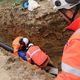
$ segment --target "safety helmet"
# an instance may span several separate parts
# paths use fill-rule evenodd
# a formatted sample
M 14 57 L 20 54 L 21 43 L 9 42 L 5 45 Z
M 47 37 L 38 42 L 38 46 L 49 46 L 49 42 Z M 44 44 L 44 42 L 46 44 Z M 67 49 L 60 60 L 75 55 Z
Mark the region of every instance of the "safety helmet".
M 25 46 L 28 47 L 32 46 L 34 44 L 32 43 L 31 43 L 29 39 L 24 37 L 20 39 L 22 40 L 19 41 L 20 44 Z
M 29 42 L 28 38 L 24 38 L 22 39 L 25 44 L 27 45 Z
M 23 45 L 28 45 L 29 43 L 29 42 L 28 38 L 23 37 L 23 38 L 20 39 L 19 43 Z
M 28 46 L 31 47 L 29 46 L 33 46 L 33 43 L 30 43 Z
M 52 0 L 53 6 L 54 11 L 55 10 L 64 9 L 70 9 L 79 4 L 80 4 L 80 0 Z

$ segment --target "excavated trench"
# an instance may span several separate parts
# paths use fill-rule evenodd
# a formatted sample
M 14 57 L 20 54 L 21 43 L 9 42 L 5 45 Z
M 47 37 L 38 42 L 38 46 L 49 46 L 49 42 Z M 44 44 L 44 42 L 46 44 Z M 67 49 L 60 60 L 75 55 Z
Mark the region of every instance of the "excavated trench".
M 51 5 L 47 2 L 45 1 L 40 3 L 41 4 L 41 8 L 38 9 L 33 11 L 34 12 L 30 12 L 28 11 L 24 12 L 19 8 L 21 7 L 7 8 L 1 8 L 0 11 L 0 40 L 5 43 L 11 46 L 11 44 L 14 38 L 18 36 L 24 36 L 29 38 L 31 42 L 32 42 L 36 45 L 40 46 L 40 48 L 44 51 L 50 56 L 53 61 L 55 66 L 59 68 L 60 68 L 61 56 L 62 56 L 63 48 L 64 45 L 67 41 L 69 37 L 69 36 L 73 33 L 69 31 L 63 32 L 63 29 L 68 25 L 66 21 L 61 17 L 59 13 L 54 13 L 51 7 L 48 7 Z M 10 70 L 14 70 L 12 67 L 12 66 L 15 67 L 15 70 L 20 66 L 16 66 L 17 63 L 19 65 L 21 64 L 16 61 L 16 64 L 14 62 L 10 62 L 13 64 L 7 63 L 6 63 L 8 66 Z M 10 80 L 35 80 L 36 77 L 34 77 L 34 79 L 29 78 L 25 79 L 26 77 L 24 79 L 18 78 L 17 77 Z M 23 75 L 25 76 L 29 76 L 27 72 L 26 74 L 26 70 L 24 73 L 25 74 L 27 75 Z M 49 76 L 48 79 L 43 79 L 45 77 L 41 78 L 41 79 L 45 80 L 49 80 Z M 15 75 L 15 72 L 11 72 L 10 71 L 11 75 L 14 73 Z M 30 75 L 34 75 L 31 73 L 30 71 Z M 39 74 L 44 74 L 44 72 L 43 72 Z M 21 72 L 19 73 L 23 73 L 24 70 Z M 40 80 L 40 79 L 37 78 L 36 80 Z M 31 65 L 30 64 L 28 65 L 27 66 L 27 67 Z M 16 75 L 19 76 L 20 78 L 20 75 Z M 35 76 L 36 74 L 36 73 L 34 74 Z M 23 66 L 25 63 L 22 65 Z M 20 72 L 22 69 L 21 67 L 21 69 Z M 47 9 L 46 7 L 47 5 Z M 34 69 L 33 72 L 34 73 Z M 5 54 L 5 51 L 4 52 Z M 38 76 L 39 78 L 39 75 Z

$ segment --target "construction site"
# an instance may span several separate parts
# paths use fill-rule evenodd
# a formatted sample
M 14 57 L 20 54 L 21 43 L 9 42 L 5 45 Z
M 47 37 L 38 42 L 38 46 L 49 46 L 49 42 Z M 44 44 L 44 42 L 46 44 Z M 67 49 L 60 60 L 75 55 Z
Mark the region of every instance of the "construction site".
M 64 19 L 59 13 L 60 12 L 55 13 L 51 4 L 50 1 L 44 0 L 36 0 L 40 5 L 40 7 L 32 11 L 24 10 L 22 10 L 21 4 L 21 0 L 0 0 L 0 42 L 1 42 L 11 47 L 12 47 L 12 42 L 17 36 L 21 36 L 28 37 L 32 43 L 39 46 L 44 52 L 48 54 L 56 67 L 61 71 L 61 60 L 63 52 L 64 45 L 65 45 L 70 36 L 73 32 L 71 31 L 65 31 L 64 33 L 65 26 L 66 28 L 68 24 Z M 5 50 L 4 48 L 0 47 L 0 80 L 51 80 L 53 78 L 52 75 L 46 72 L 35 65 L 30 64 L 27 62 L 23 61 L 19 58 L 13 57 L 11 53 Z

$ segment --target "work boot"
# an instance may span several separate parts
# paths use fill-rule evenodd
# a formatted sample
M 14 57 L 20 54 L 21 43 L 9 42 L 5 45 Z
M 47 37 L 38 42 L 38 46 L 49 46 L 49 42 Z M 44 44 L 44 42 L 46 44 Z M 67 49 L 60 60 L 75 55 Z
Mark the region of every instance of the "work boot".
M 50 67 L 50 70 L 48 72 L 53 75 L 57 76 L 58 72 L 58 68 Z

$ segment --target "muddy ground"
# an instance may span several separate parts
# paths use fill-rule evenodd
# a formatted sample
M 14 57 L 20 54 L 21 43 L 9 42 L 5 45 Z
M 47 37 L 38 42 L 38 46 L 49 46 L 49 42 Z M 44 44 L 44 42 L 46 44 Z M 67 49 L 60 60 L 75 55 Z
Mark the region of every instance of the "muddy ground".
M 14 38 L 18 36 L 24 36 L 29 38 L 31 42 L 32 42 L 36 45 L 40 46 L 40 48 L 44 51 L 50 56 L 53 61 L 55 66 L 59 68 L 60 68 L 60 65 L 62 53 L 64 44 L 65 44 L 69 37 L 69 36 L 73 33 L 69 31 L 63 32 L 63 29 L 69 24 L 60 16 L 59 12 L 55 13 L 54 12 L 52 8 L 52 7 L 48 1 L 44 0 L 45 1 L 41 1 L 38 3 L 42 6 L 41 7 L 37 9 L 32 12 L 26 11 L 28 10 L 24 11 L 22 10 L 20 5 L 15 7 L 7 6 L 8 5 L 2 6 L 0 8 L 0 40 L 5 43 L 11 46 L 11 44 Z M 43 72 L 36 70 L 32 70 L 36 68 L 34 65 L 32 69 L 27 67 L 31 65 L 30 64 L 25 66 L 25 62 L 23 63 L 20 61 L 19 63 L 16 59 L 14 63 L 14 61 L 10 62 L 10 61 L 4 65 L 8 66 L 8 69 L 4 70 L 10 73 L 10 76 L 12 76 L 11 80 L 49 80 L 49 76 L 47 79 L 44 74 L 46 74 L 43 70 Z M 5 60 L 2 57 L 1 60 L 2 58 L 4 61 L 8 61 L 9 58 Z M 5 53 L 4 49 L 2 52 Z M 37 79 L 36 76 L 33 75 L 37 75 Z M 19 73 L 20 73 L 19 76 L 18 73 Z M 37 72 L 38 74 L 38 75 L 36 74 Z M 25 77 L 24 78 L 24 79 L 21 78 Z M 9 57 L 11 56 L 6 56 Z M 37 71 L 36 73 L 34 72 Z M 14 74 L 16 74 L 17 72 L 17 75 Z M 41 79 L 39 78 L 42 77 Z M 12 59 L 11 57 L 10 59 Z M 20 65 L 20 69 L 19 67 Z M 4 80 L 3 78 L 2 80 Z M 7 80 L 9 80 L 8 78 Z M 22 68 L 23 67 L 25 68 Z M 23 69 L 25 70 L 22 70 Z M 25 74 L 22 74 L 23 73 Z M 30 77 L 27 77 L 28 76 Z
M 53 77 L 48 73 L 47 73 L 43 70 L 42 70 L 38 67 L 34 65 L 32 65 L 24 61 L 23 61 L 20 59 L 16 57 L 10 56 L 12 55 L 8 54 L 10 53 L 0 48 L 0 80 L 49 80 Z M 5 53 L 5 55 L 2 54 Z

